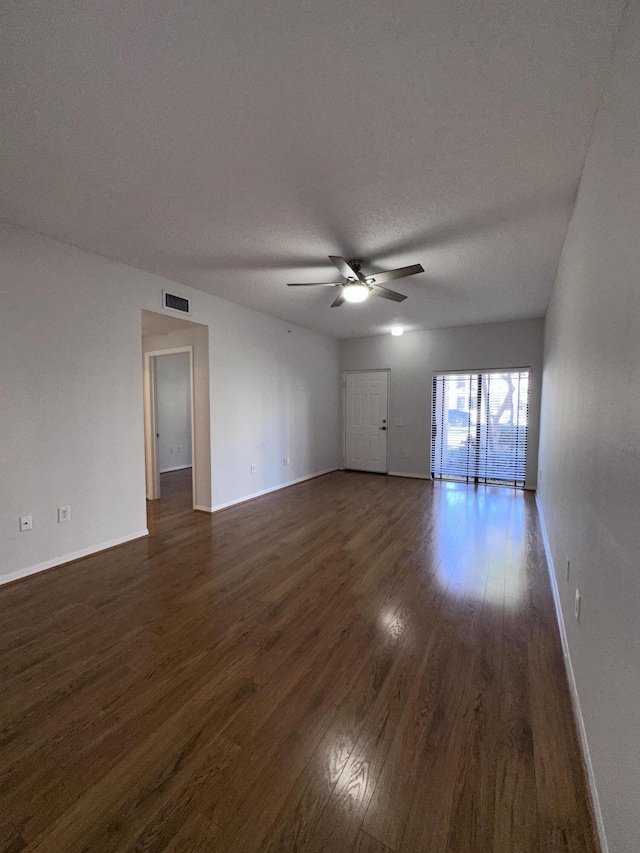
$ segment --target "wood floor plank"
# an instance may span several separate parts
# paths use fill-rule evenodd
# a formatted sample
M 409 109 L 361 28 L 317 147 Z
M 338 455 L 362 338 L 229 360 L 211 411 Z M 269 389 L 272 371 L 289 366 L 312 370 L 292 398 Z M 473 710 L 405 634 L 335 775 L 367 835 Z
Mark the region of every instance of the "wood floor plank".
M 388 756 L 363 824 L 364 830 L 393 849 L 398 849 L 403 834 L 425 755 L 444 746 L 446 725 L 445 719 L 458 679 L 448 665 L 454 656 L 446 660 L 441 651 L 448 643 L 449 636 L 446 626 L 441 626 L 434 633 L 422 655 L 422 662 L 413 683 L 392 741 Z
M 394 853 L 388 847 L 361 830 L 358 835 L 356 842 L 352 850 L 352 853 Z
M 456 793 L 462 785 L 461 773 L 469 742 L 467 717 L 464 709 L 468 699 L 469 685 L 473 672 L 473 661 L 459 645 L 450 658 L 452 666 L 445 671 L 441 690 L 435 701 L 433 716 L 415 766 L 414 782 L 409 793 L 409 807 L 402 810 L 404 816 L 395 837 L 390 837 L 396 850 L 408 853 L 414 850 L 452 850 L 448 843 Z M 400 804 L 392 799 L 389 810 L 398 813 Z M 466 818 L 472 821 L 476 818 L 473 813 Z
M 311 853 L 331 853 L 338 850 L 350 850 L 355 843 L 390 746 L 389 742 L 363 729 L 334 787 L 328 802 L 311 827 L 309 839 L 304 848 Z
M 102 777 L 92 785 L 45 831 L 34 837 L 29 849 L 44 851 L 81 849 L 87 838 L 102 838 L 98 849 L 118 850 L 122 847 L 107 847 L 106 837 L 117 839 L 117 831 L 126 822 L 118 816 L 138 811 L 147 800 L 148 791 L 154 792 L 172 776 L 183 762 L 205 747 L 221 728 L 221 721 L 217 712 L 229 702 L 243 673 L 246 661 L 233 662 L 181 706 L 180 710 L 155 728 Z M 23 826 L 30 838 L 34 836 L 34 820 Z M 92 766 L 82 764 L 77 770 L 91 773 Z
M 509 571 L 505 580 L 505 593 L 500 711 L 499 748 L 497 756 L 493 846 L 495 853 L 508 853 L 519 846 L 535 852 L 539 850 L 533 734 L 528 671 L 523 665 L 523 661 L 528 659 L 528 587 L 525 568 L 525 543 L 522 538 L 524 517 L 521 507 L 515 507 L 511 514 L 510 534 L 507 545 Z
M 466 715 L 462 725 L 466 728 L 467 748 L 463 754 L 452 807 L 447 849 L 457 851 L 493 850 L 494 838 L 496 767 L 502 744 L 497 722 L 500 712 L 500 687 L 502 649 L 500 624 L 494 604 L 485 602 L 476 628 L 471 630 L 471 636 L 475 635 L 475 650 L 470 692 L 466 698 Z
M 26 847 L 27 843 L 23 837 L 18 827 L 12 820 L 0 822 L 0 849 L 6 853 L 19 853 Z
M 436 853 L 598 853 L 533 496 L 516 490 L 337 472 L 211 515 L 192 511 L 187 474 L 164 475 L 164 499 L 148 504 L 149 537 L 0 588 L 0 853 L 131 853 L 135 851 L 231 853 Z
M 304 850 L 313 836 L 318 822 L 354 748 L 357 737 L 350 726 L 332 725 L 325 735 L 299 779 L 288 795 L 271 827 L 260 845 L 259 853 L 284 853 L 288 851 Z
M 183 823 L 178 832 L 164 848 L 165 853 L 196 853 L 196 851 L 207 851 L 220 830 L 214 824 L 199 813 L 194 811 Z
M 353 644 L 346 650 L 342 648 L 339 639 L 322 667 L 308 673 L 295 687 L 293 691 L 284 695 L 281 703 L 268 718 L 264 720 L 244 746 L 249 759 L 225 781 L 225 789 L 206 814 L 224 828 L 215 849 L 226 850 L 235 843 L 248 853 L 263 840 L 284 802 L 328 729 L 339 698 L 347 690 L 350 673 L 358 672 L 371 637 L 356 626 Z

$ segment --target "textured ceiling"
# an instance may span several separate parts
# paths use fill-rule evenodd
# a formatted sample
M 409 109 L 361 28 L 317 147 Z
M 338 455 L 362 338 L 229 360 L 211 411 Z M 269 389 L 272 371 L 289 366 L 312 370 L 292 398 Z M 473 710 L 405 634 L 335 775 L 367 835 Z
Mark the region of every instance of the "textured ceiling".
M 621 5 L 620 0 L 403 0 L 399 2 L 318 0 L 104 0 L 94 3 L 23 0 L 5 5 L 2 13 L 0 215 L 26 227 L 338 338 L 380 333 L 398 321 L 413 329 L 539 316 L 545 311 L 586 150 Z M 426 273 L 393 284 L 410 298 L 398 305 L 379 298 L 331 310 L 334 292 L 324 288 L 287 289 L 287 281 L 334 280 L 329 254 L 367 259 L 366 272 L 421 262 Z

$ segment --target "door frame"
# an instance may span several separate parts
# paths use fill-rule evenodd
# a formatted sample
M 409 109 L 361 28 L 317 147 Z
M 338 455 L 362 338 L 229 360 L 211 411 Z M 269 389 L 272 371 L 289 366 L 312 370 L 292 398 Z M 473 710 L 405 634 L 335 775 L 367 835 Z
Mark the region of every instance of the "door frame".
M 389 448 L 390 428 L 391 420 L 389 414 L 390 407 L 391 375 L 391 368 L 376 368 L 372 369 L 344 370 L 342 382 L 343 389 L 342 398 L 343 424 L 342 437 L 343 441 L 342 456 L 342 469 L 346 470 L 346 418 L 347 414 L 346 401 L 346 394 L 347 374 L 354 374 L 387 373 L 387 431 L 386 454 L 386 472 L 379 472 L 384 475 L 389 475 Z
M 144 361 L 143 392 L 144 408 L 145 458 L 146 494 L 148 500 L 158 500 L 161 496 L 158 445 L 157 377 L 156 368 L 156 357 L 189 353 L 191 442 L 192 456 L 192 505 L 196 509 L 196 457 L 194 379 L 194 362 L 193 345 L 184 346 L 144 352 Z

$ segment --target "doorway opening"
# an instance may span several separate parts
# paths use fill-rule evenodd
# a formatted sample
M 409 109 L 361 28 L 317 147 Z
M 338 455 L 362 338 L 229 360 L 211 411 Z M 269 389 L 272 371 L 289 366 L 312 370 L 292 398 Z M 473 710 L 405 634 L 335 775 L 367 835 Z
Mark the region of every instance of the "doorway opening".
M 166 496 L 189 495 L 188 502 L 194 510 L 211 511 L 211 490 L 208 329 L 205 325 L 152 312 L 142 311 L 143 385 L 146 494 L 148 501 L 156 501 Z
M 152 470 L 147 485 L 147 499 L 152 500 L 160 499 L 165 494 L 188 490 L 193 491 L 193 418 L 193 346 L 145 352 L 145 373 L 148 377 L 150 394 L 149 407 L 149 430 L 152 438 L 150 461 Z

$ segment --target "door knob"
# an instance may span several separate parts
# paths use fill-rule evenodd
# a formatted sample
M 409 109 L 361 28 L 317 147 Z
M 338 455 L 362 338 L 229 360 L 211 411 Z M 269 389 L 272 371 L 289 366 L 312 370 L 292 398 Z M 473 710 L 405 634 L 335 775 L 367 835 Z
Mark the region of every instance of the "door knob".
M 381 430 L 385 430 L 388 428 L 385 426 L 383 426 L 378 428 Z

